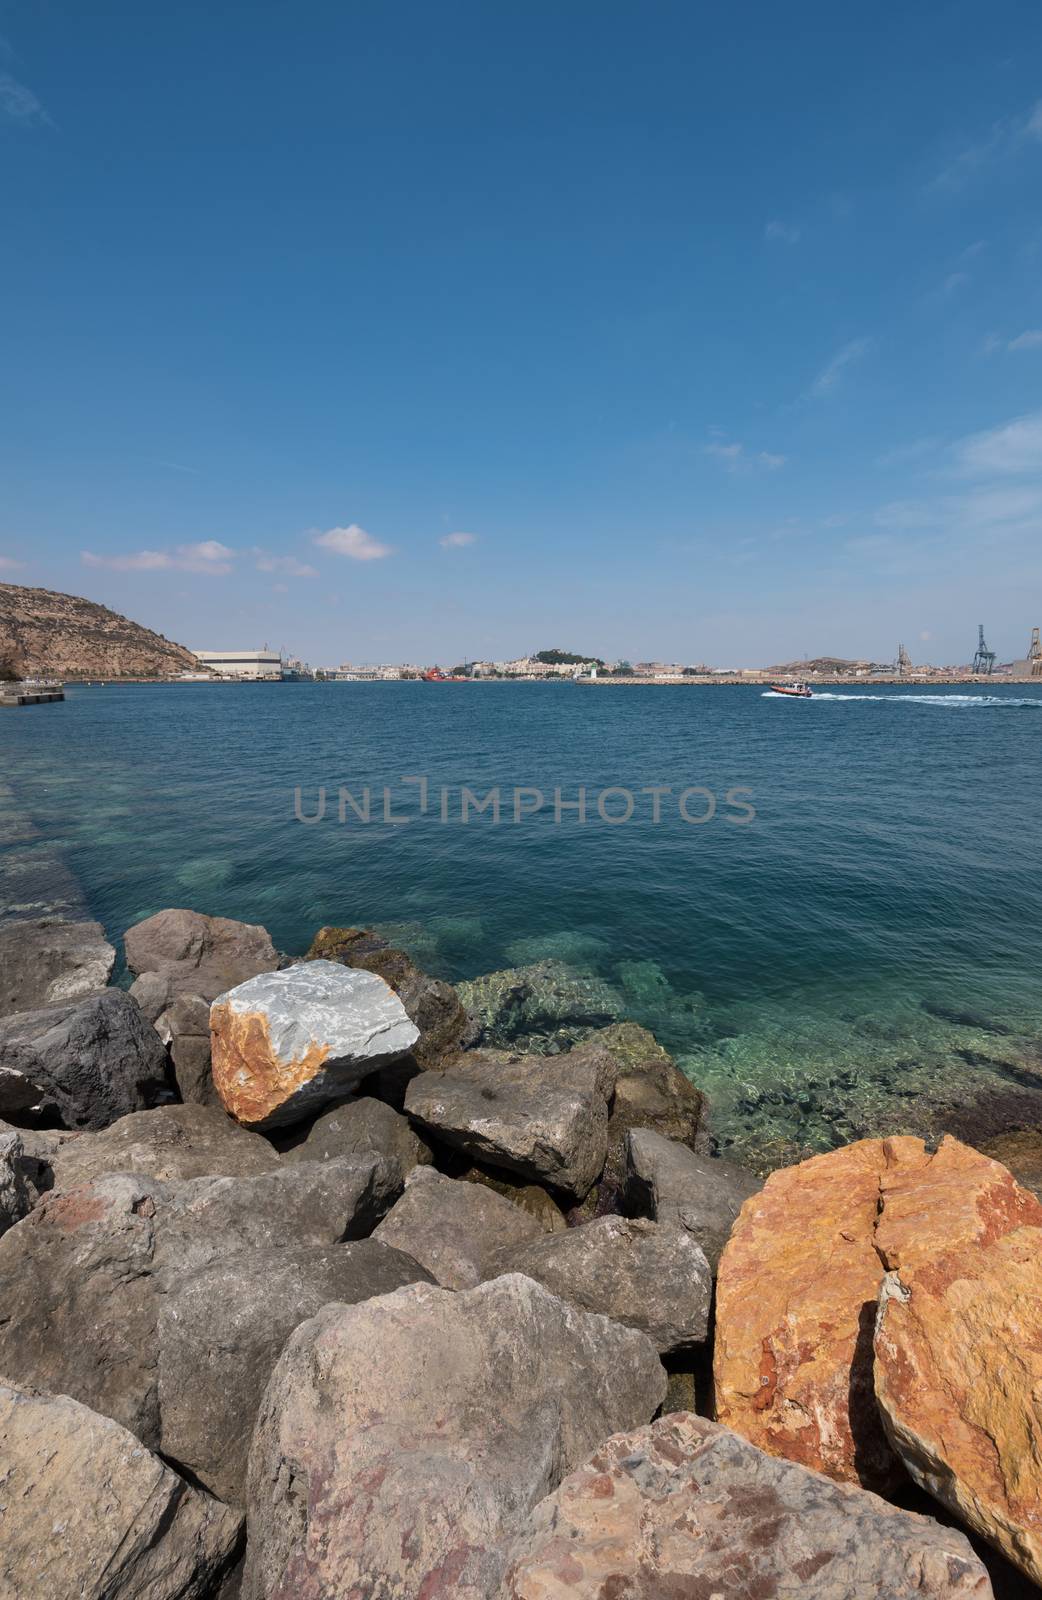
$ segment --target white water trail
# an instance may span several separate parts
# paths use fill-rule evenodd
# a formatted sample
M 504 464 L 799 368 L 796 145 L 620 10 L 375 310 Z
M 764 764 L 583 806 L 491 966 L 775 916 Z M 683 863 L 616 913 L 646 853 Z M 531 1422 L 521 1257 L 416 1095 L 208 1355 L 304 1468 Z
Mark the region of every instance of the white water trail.
M 1003 697 L 992 695 L 948 694 L 900 694 L 838 693 L 814 690 L 811 698 L 816 701 L 845 702 L 874 702 L 879 703 L 900 702 L 943 706 L 951 708 L 968 707 L 991 708 L 1030 708 L 1042 710 L 1042 698 Z M 762 697 L 780 701 L 797 698 L 792 696 L 778 694 L 771 690 L 763 691 Z

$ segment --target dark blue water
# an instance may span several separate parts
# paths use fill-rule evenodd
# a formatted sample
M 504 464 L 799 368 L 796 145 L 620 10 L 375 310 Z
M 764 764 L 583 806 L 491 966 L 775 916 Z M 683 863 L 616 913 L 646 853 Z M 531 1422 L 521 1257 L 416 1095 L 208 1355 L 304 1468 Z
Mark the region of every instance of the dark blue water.
M 626 1013 L 653 1026 L 690 1074 L 709 1088 L 721 1136 L 767 1159 L 865 1130 L 905 1125 L 911 1101 L 997 1063 L 1030 1061 L 1042 1033 L 1042 689 L 835 692 L 804 703 L 767 698 L 760 689 L 548 685 L 292 684 L 73 688 L 65 704 L 0 713 L 1 778 L 14 792 L 6 836 L 8 902 L 24 911 L 47 902 L 50 879 L 67 868 L 114 940 L 135 920 L 172 904 L 264 923 L 283 950 L 301 952 L 322 923 L 390 925 L 430 969 L 455 980 L 552 954 L 615 985 Z M 606 787 L 633 792 L 633 817 L 612 825 L 598 816 L 597 797 Z M 677 797 L 692 786 L 713 795 L 717 813 L 702 824 L 681 817 Z M 501 809 L 461 817 L 461 785 L 483 797 L 498 785 Z M 341 785 L 361 804 L 371 790 L 371 821 L 336 819 Z M 514 823 L 514 788 L 542 790 L 544 806 Z M 297 785 L 308 816 L 327 790 L 325 819 L 305 826 L 293 814 Z M 553 790 L 572 803 L 587 790 L 586 823 L 570 808 L 554 819 Z M 407 774 L 428 779 L 428 810 L 421 815 L 418 785 L 402 786 Z M 703 816 L 711 803 L 704 793 L 687 797 L 688 816 Z M 26 892 L 26 864 L 36 860 L 38 893 Z M 756 816 L 726 803 L 737 787 Z M 629 801 L 614 793 L 605 806 L 620 815 Z M 385 785 L 392 813 L 409 821 L 383 821 Z

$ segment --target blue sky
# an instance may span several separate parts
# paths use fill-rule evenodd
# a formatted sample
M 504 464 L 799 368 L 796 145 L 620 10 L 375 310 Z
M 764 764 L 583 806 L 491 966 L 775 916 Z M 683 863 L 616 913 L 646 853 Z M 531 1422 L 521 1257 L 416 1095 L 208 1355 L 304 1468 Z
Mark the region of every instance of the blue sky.
M 303 0 L 303 4 L 0 1 L 0 278 L 4 316 L 0 435 L 0 578 L 87 594 L 194 647 L 285 646 L 315 662 L 509 655 L 557 643 L 603 655 L 752 664 L 823 652 L 891 659 L 901 638 L 916 659 L 967 660 L 981 619 L 1000 658 L 1021 655 L 1042 612 L 1042 7 L 1003 0 L 875 6 L 594 0 Z

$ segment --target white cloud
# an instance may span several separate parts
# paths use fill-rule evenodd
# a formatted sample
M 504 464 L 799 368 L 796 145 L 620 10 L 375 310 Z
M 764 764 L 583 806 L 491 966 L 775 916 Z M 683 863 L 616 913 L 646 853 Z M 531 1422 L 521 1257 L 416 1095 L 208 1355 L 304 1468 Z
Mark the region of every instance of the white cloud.
M 118 571 L 183 571 L 215 576 L 226 575 L 232 571 L 235 552 L 218 541 L 210 540 L 196 543 L 179 545 L 170 550 L 142 550 L 121 555 L 105 556 L 89 551 L 81 551 L 81 559 L 84 565 Z
M 23 570 L 26 564 L 12 557 L 0 555 L 0 572 L 10 572 Z
M 987 134 L 976 142 L 967 146 L 937 174 L 928 187 L 943 190 L 958 190 L 997 161 L 1009 158 L 1026 142 L 1042 142 L 1042 99 L 1028 112 L 1017 117 L 1007 117 L 993 123 Z
M 1042 329 L 1028 329 L 1009 341 L 1007 349 L 1011 351 L 1021 351 L 1042 348 Z
M 256 558 L 256 570 L 266 573 L 277 573 L 296 578 L 317 577 L 317 568 L 301 562 L 293 556 L 275 556 L 255 547 L 252 553 Z
M 763 451 L 749 453 L 743 443 L 736 441 L 726 442 L 716 438 L 704 447 L 704 453 L 717 460 L 729 473 L 736 474 L 758 470 L 775 471 L 785 465 L 787 459 L 784 455 Z
M 765 238 L 769 241 L 777 241 L 795 245 L 801 237 L 801 230 L 799 226 L 778 220 L 771 220 L 765 226 Z
M 812 394 L 819 396 L 826 396 L 834 391 L 844 370 L 861 359 L 870 348 L 870 340 L 866 338 L 858 338 L 845 343 L 832 359 L 816 377 L 811 387 Z
M 0 77 L 0 109 L 7 117 L 25 127 L 51 125 L 51 120 L 38 98 L 28 87 L 18 82 L 8 72 L 1 72 Z
M 462 548 L 473 544 L 477 541 L 475 534 L 464 532 L 453 532 L 446 535 L 439 540 L 441 547 L 447 549 Z
M 958 470 L 965 475 L 975 476 L 1042 473 L 1042 411 L 1022 415 L 998 427 L 971 435 L 953 447 Z
M 392 554 L 391 547 L 380 542 L 358 525 L 353 524 L 346 527 L 336 527 L 314 536 L 314 544 L 356 561 L 370 561 L 384 558 Z

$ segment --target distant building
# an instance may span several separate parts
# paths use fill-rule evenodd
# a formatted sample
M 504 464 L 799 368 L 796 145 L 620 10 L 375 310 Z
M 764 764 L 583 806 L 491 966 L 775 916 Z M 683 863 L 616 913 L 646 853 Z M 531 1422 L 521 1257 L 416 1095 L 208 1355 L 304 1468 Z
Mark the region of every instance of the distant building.
M 279 651 L 255 650 L 251 651 L 193 651 L 202 666 L 222 678 L 248 681 L 280 681 L 283 676 L 283 666 Z

